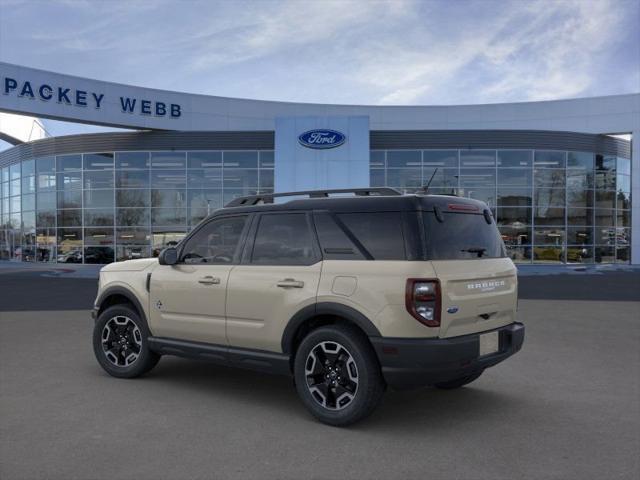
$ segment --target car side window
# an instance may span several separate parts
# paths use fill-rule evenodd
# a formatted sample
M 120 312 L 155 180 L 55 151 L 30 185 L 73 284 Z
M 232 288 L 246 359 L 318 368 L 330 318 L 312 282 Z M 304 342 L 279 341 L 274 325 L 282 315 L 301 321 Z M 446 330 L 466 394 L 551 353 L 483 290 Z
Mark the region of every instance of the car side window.
M 314 241 L 306 213 L 294 213 L 292 214 L 266 214 L 261 216 L 257 229 L 251 260 L 251 264 L 274 265 L 310 265 L 317 260 L 314 245 Z
M 181 262 L 188 264 L 229 264 L 233 263 L 235 257 L 239 246 L 241 236 L 247 220 L 247 216 L 236 216 L 211 221 L 198 230 L 195 234 L 186 241 L 181 253 Z

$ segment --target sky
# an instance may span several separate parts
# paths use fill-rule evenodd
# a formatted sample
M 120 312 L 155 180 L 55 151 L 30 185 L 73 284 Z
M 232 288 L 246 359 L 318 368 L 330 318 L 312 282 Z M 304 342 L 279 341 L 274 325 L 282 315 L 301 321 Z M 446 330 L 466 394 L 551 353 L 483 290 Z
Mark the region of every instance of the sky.
M 60 1 L 0 0 L 0 61 L 81 76 L 162 89 L 223 96 L 299 102 L 386 105 L 438 105 L 533 101 L 640 92 L 640 0 L 566 0 L 546 1 L 524 0 L 461 0 L 277 1 L 119 0 L 106 1 L 72 0 Z M 52 135 L 107 130 L 46 120 L 46 127 Z

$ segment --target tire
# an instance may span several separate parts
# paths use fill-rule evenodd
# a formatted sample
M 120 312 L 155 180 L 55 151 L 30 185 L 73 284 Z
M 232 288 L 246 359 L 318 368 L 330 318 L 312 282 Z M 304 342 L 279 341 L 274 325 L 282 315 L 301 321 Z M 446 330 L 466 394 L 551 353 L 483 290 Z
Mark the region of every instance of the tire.
M 149 333 L 147 326 L 135 309 L 128 305 L 123 304 L 109 307 L 99 315 L 94 327 L 93 338 L 94 353 L 98 362 L 105 371 L 114 377 L 123 378 L 134 378 L 149 372 L 158 362 L 161 356 L 149 349 L 147 340 Z
M 330 325 L 313 330 L 302 340 L 297 351 L 294 362 L 294 372 L 296 388 L 303 403 L 314 417 L 323 423 L 334 426 L 345 426 L 361 420 L 373 412 L 380 401 L 385 389 L 385 385 L 377 358 L 365 335 L 354 327 L 343 325 Z
M 468 375 L 446 382 L 438 383 L 434 385 L 436 388 L 448 390 L 455 389 L 459 388 L 472 382 L 479 378 L 484 371 L 481 371 Z

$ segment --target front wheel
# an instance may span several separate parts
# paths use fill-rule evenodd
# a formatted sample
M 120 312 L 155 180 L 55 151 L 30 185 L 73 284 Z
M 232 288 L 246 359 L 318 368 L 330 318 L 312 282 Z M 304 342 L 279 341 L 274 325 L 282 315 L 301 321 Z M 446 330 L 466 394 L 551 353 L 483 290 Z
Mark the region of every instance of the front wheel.
M 137 312 L 131 307 L 127 305 L 116 305 L 108 308 L 100 314 L 94 326 L 93 339 L 94 353 L 98 362 L 106 372 L 115 377 L 124 378 L 133 378 L 148 372 L 158 363 L 160 356 L 148 348 L 148 330 Z
M 316 329 L 307 335 L 301 343 L 296 354 L 294 365 L 296 388 L 302 401 L 311 413 L 323 423 L 335 426 L 345 426 L 356 422 L 371 414 L 378 404 L 384 392 L 385 386 L 376 356 L 366 337 L 356 328 L 343 325 L 332 325 Z

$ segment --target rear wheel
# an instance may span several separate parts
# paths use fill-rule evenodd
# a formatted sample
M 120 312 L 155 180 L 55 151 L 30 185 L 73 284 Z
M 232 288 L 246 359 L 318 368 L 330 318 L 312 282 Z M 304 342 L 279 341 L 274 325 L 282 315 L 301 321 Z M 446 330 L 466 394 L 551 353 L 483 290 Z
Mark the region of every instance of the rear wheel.
M 468 375 L 446 382 L 438 383 L 434 385 L 436 388 L 443 389 L 456 389 L 468 384 L 474 381 L 481 376 L 483 372 L 481 371 Z
M 305 337 L 299 347 L 295 358 L 294 372 L 298 394 L 305 405 L 313 415 L 323 423 L 336 426 L 345 426 L 358 421 L 371 414 L 378 404 L 384 392 L 384 383 L 376 356 L 364 335 L 353 327 L 341 325 L 332 325 L 316 329 Z
M 149 371 L 158 363 L 160 356 L 148 349 L 148 329 L 136 311 L 128 305 L 116 305 L 106 309 L 98 318 L 94 326 L 93 339 L 94 353 L 99 363 L 106 372 L 113 376 L 121 378 L 133 378 L 141 375 Z

